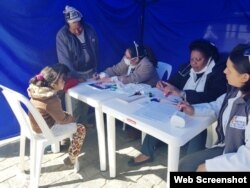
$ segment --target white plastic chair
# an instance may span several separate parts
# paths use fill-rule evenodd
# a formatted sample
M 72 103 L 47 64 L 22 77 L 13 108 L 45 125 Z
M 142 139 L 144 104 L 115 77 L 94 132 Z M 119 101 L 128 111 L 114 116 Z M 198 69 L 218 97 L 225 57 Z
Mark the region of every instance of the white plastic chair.
M 15 115 L 19 123 L 21 129 L 20 138 L 20 170 L 24 173 L 24 166 L 25 146 L 26 136 L 30 141 L 30 187 L 34 188 L 38 187 L 41 168 L 42 158 L 44 154 L 44 150 L 48 145 L 52 145 L 52 151 L 55 152 L 59 151 L 59 142 L 67 138 L 72 138 L 73 134 L 76 130 L 72 129 L 70 130 L 68 129 L 64 132 L 59 133 L 61 134 L 54 135 L 43 118 L 39 112 L 32 104 L 27 97 L 19 93 L 4 86 L 0 85 L 0 89 L 7 101 Z M 29 118 L 27 112 L 30 112 L 39 126 L 43 133 L 39 134 L 35 133 L 32 129 Z M 74 168 L 75 172 L 79 170 L 79 166 L 78 161 Z
M 170 64 L 160 61 L 157 63 L 157 68 L 156 68 L 158 75 L 161 80 L 164 78 L 165 73 L 167 73 L 167 78 L 165 79 L 169 79 L 170 75 L 172 71 L 172 66 Z

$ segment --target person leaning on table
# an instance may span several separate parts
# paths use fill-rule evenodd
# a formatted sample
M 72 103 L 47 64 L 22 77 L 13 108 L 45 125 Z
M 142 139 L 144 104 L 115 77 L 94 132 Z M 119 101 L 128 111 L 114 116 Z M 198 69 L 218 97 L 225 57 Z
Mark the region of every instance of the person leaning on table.
M 220 63 L 218 60 L 219 58 L 218 51 L 215 45 L 206 40 L 202 39 L 198 39 L 191 42 L 189 46 L 190 54 L 190 63 L 182 65 L 178 72 L 170 78 L 167 82 L 161 81 L 157 82 L 157 88 L 163 91 L 166 96 L 172 95 L 179 96 L 183 98 L 193 104 L 212 101 L 222 94 L 226 92 L 226 79 L 223 73 L 225 66 L 225 62 Z M 154 159 L 154 151 L 157 145 L 160 141 L 156 138 L 150 135 L 146 135 L 141 148 L 141 153 L 137 157 L 129 159 L 128 165 L 131 166 L 141 165 L 148 162 L 152 162 Z M 198 135 L 181 148 L 184 153 L 189 153 L 204 149 L 205 147 L 207 132 L 205 129 L 203 132 Z
M 93 76 L 93 78 L 102 82 L 120 82 L 124 84 L 135 83 L 140 83 L 147 84 L 155 88 L 157 82 L 159 79 L 156 69 L 157 63 L 152 50 L 150 48 L 146 48 L 134 42 L 132 45 L 125 50 L 125 53 L 120 62 L 119 62 L 111 67 L 109 67 L 105 70 L 99 74 L 95 73 Z M 140 131 L 130 126 L 128 126 L 127 132 L 127 136 L 130 140 L 134 140 L 139 139 L 141 135 Z
M 125 50 L 125 53 L 120 62 L 119 62 L 111 67 L 108 68 L 104 71 L 99 74 L 95 73 L 93 76 L 94 79 L 99 80 L 102 82 L 112 82 L 119 81 L 123 83 L 123 84 L 134 83 L 142 83 L 150 85 L 155 88 L 157 82 L 159 79 L 157 72 L 155 67 L 157 66 L 157 62 L 151 49 L 150 48 L 146 48 L 135 43 Z
M 72 76 L 79 79 L 84 80 L 91 78 L 93 73 L 96 72 L 96 68 L 98 63 L 98 39 L 95 30 L 84 20 L 83 20 L 81 12 L 74 8 L 70 6 L 66 6 L 63 12 L 65 20 L 65 24 L 58 32 L 56 36 L 56 42 L 57 54 L 59 63 L 66 65 L 70 70 Z M 72 104 L 72 110 L 77 122 L 85 124 L 88 128 L 93 126 L 88 120 L 88 116 L 89 106 L 82 102 L 77 99 L 71 98 Z
M 212 147 L 186 156 L 180 160 L 179 171 L 200 171 L 198 172 L 207 171 L 250 171 L 250 45 L 242 44 L 238 44 L 231 52 L 227 61 L 227 66 L 224 72 L 226 76 L 229 86 L 227 93 L 219 97 L 216 101 L 208 103 L 204 103 L 191 106 L 189 103 L 180 103 L 179 108 L 189 115 L 202 116 L 213 116 L 215 121 L 217 119 L 217 125 L 216 130 L 218 137 L 216 144 Z

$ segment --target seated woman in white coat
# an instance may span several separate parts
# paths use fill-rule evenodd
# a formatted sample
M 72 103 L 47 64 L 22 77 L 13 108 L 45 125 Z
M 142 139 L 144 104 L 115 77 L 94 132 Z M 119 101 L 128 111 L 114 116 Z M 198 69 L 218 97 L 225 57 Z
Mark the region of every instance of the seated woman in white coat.
M 239 44 L 231 52 L 227 61 L 227 66 L 224 71 L 229 85 L 227 93 L 218 98 L 216 101 L 208 103 L 204 103 L 191 106 L 190 104 L 183 102 L 179 104 L 179 108 L 189 115 L 202 116 L 208 116 L 206 115 L 214 116 L 214 121 L 217 118 L 218 123 L 216 129 L 218 139 L 215 146 L 186 156 L 180 160 L 179 171 L 200 171 L 198 172 L 207 171 L 250 171 L 250 45 L 244 44 Z

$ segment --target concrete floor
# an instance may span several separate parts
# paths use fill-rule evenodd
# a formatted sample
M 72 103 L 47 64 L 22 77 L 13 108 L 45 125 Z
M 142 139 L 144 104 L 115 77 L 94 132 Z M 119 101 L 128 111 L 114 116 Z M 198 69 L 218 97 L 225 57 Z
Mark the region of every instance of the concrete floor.
M 122 126 L 118 125 L 116 130 L 117 146 L 116 144 L 117 150 L 116 160 L 117 168 L 117 177 L 112 179 L 109 176 L 109 171 L 107 166 L 107 171 L 103 172 L 100 171 L 97 140 L 97 133 L 95 128 L 89 128 L 87 134 L 85 143 L 82 149 L 82 155 L 80 158 L 80 164 L 81 170 L 76 174 L 70 169 L 64 166 L 62 161 L 67 155 L 67 147 L 61 148 L 61 152 L 54 154 L 48 151 L 44 156 L 43 160 L 39 185 L 43 188 L 53 187 L 68 188 L 76 188 L 80 187 L 89 188 L 137 188 L 166 188 L 167 160 L 167 147 L 163 146 L 158 149 L 155 154 L 155 161 L 146 165 L 138 167 L 131 167 L 127 166 L 127 162 L 131 156 L 136 156 L 139 152 L 140 146 L 140 139 L 134 140 L 128 140 L 126 133 L 127 132 L 122 130 Z M 27 187 L 29 168 L 29 156 L 28 158 L 29 151 L 27 151 L 27 158 L 26 163 L 27 175 L 20 174 L 18 169 L 19 145 L 19 140 L 13 141 L 7 144 L 0 144 L 0 188 L 22 188 Z

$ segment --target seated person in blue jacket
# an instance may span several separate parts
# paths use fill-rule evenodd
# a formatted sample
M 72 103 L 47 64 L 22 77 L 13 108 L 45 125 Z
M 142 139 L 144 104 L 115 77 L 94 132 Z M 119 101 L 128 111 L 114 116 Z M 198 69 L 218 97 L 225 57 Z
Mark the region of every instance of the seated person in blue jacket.
M 219 64 L 219 56 L 217 48 L 213 44 L 206 40 L 202 39 L 194 40 L 189 46 L 190 54 L 190 63 L 182 65 L 178 72 L 170 77 L 170 78 L 167 82 L 161 81 L 157 82 L 157 87 L 164 92 L 166 96 L 172 95 L 179 96 L 183 98 L 193 104 L 205 102 L 209 102 L 214 100 L 221 95 L 226 92 L 226 79 L 223 73 L 225 66 L 225 62 Z M 156 138 L 150 135 L 146 135 L 141 148 L 141 154 L 134 158 L 131 158 L 128 163 L 129 166 L 134 166 L 143 164 L 148 162 L 152 162 L 154 158 L 154 151 L 157 145 L 160 141 Z M 184 155 L 185 154 L 204 149 L 205 147 L 207 132 L 205 130 L 194 138 L 189 142 L 181 148 Z
M 150 85 L 155 88 L 157 82 L 159 79 L 158 75 L 156 71 L 157 62 L 151 49 L 140 46 L 134 42 L 135 43 L 128 48 L 127 48 L 123 57 L 120 62 L 108 68 L 104 71 L 99 74 L 95 74 L 94 73 L 93 78 L 97 80 L 99 79 L 102 82 L 114 82 L 119 81 L 123 83 L 123 84 L 134 83 L 142 83 Z
M 179 171 L 197 171 L 201 172 L 208 171 L 250 171 L 250 45 L 243 44 L 239 44 L 231 52 L 227 61 L 227 66 L 224 72 L 226 76 L 229 86 L 226 94 L 224 94 L 212 102 L 199 104 L 193 106 L 185 102 L 179 104 L 178 107 L 184 111 L 187 115 L 204 116 L 212 116 L 217 123 L 216 131 L 217 133 L 218 139 L 216 143 L 213 147 L 200 151 L 191 154 L 186 156 L 180 160 Z

